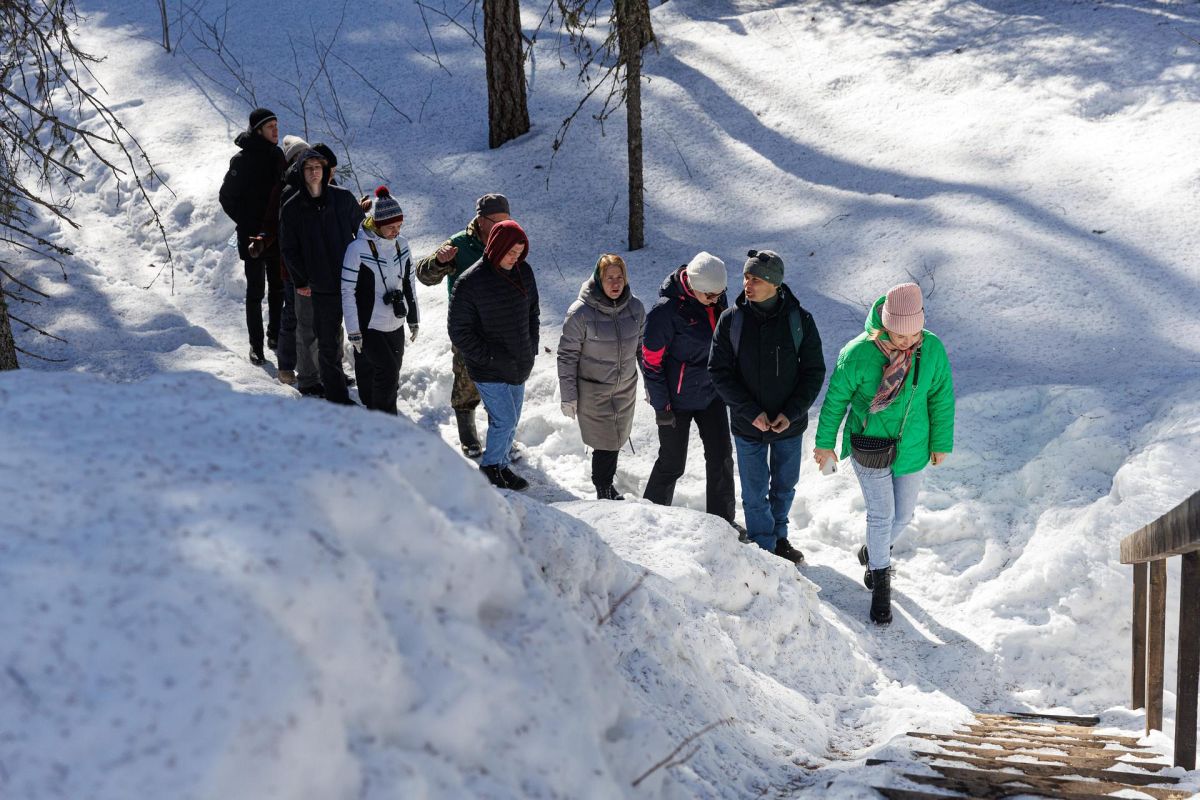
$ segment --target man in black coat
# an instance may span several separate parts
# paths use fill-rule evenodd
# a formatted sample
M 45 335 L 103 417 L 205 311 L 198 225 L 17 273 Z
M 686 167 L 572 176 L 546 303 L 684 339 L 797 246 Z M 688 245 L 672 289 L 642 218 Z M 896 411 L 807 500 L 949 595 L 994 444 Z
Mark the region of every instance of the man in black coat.
M 364 218 L 364 212 L 353 194 L 344 188 L 329 184 L 329 163 L 316 150 L 308 150 L 300 158 L 301 169 L 289 175 L 293 191 L 280 211 L 280 239 L 283 257 L 298 294 L 311 298 L 318 345 L 318 364 L 326 399 L 339 404 L 351 404 L 342 367 L 342 343 L 341 270 L 346 248 L 353 241 Z
M 804 556 L 788 542 L 788 518 L 802 459 L 802 435 L 807 426 L 809 409 L 823 385 L 826 370 L 818 331 L 810 313 L 803 309 L 783 280 L 784 264 L 775 252 L 751 250 L 743 271 L 743 291 L 733 307 L 723 313 L 717 323 L 708 364 L 713 383 L 730 410 L 748 536 L 761 547 L 799 565 Z
M 506 220 L 492 226 L 482 258 L 455 281 L 448 311 L 448 332 L 452 343 L 462 355 L 470 377 L 475 383 L 488 414 L 489 426 L 480 468 L 492 484 L 500 488 L 523 490 L 529 483 L 509 468 L 510 454 L 523 404 L 524 384 L 531 372 L 539 343 L 540 310 L 538 289 L 532 269 L 526 260 L 529 249 L 527 235 L 516 221 Z
M 284 156 L 277 144 L 279 137 L 278 121 L 274 113 L 264 108 L 258 108 L 250 113 L 249 129 L 238 134 L 234 143 L 241 149 L 231 159 L 219 193 L 219 200 L 224 212 L 235 222 L 239 258 L 243 260 L 247 283 L 246 302 L 246 318 L 250 348 L 249 357 L 252 363 L 261 364 L 265 361 L 263 345 L 264 336 L 261 305 L 265 292 L 268 303 L 268 322 L 266 336 L 271 350 L 277 346 L 283 296 L 278 244 L 266 232 L 271 203 L 284 169 Z

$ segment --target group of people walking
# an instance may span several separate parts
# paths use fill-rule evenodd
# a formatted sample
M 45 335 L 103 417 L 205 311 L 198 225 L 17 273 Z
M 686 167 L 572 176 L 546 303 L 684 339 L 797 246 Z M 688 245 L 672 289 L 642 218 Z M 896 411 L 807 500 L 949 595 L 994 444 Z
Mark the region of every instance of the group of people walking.
M 289 136 L 280 151 L 276 115 L 256 108 L 221 188 L 221 204 L 237 225 L 238 251 L 245 264 L 251 361 L 264 362 L 261 299 L 268 288 L 267 344 L 278 349 L 280 380 L 304 391 L 318 375 L 321 395 L 334 403 L 351 404 L 342 362 L 344 321 L 362 405 L 395 415 L 406 325 L 410 341 L 418 337 L 419 313 L 414 279 L 428 286 L 447 283 L 454 380 L 451 397 L 461 448 L 496 487 L 523 491 L 529 482 L 511 469 L 526 383 L 539 349 L 540 303 L 528 238 L 502 194 L 480 196 L 471 222 L 414 265 L 407 241 L 399 235 L 404 213 L 385 186 L 359 200 L 335 183 L 333 153 Z M 643 496 L 668 506 L 685 468 L 693 421 L 704 448 L 707 511 L 739 530 L 743 539 L 798 565 L 805 557 L 789 540 L 789 516 L 801 465 L 809 411 L 825 384 L 826 367 L 817 325 L 784 279 L 784 259 L 771 250 L 750 250 L 742 270 L 742 291 L 731 306 L 727 299 L 727 268 L 722 260 L 704 251 L 667 275 L 649 312 L 632 292 L 628 264 L 617 254 L 602 254 L 567 311 L 556 351 L 561 413 L 577 421 L 584 443 L 592 449 L 591 476 L 599 500 L 623 500 L 615 485 L 618 454 L 632 432 L 639 370 L 657 423 L 659 447 Z M 865 499 L 868 535 L 858 554 L 872 598 L 869 618 L 880 625 L 891 622 L 891 548 L 912 519 L 925 465 L 942 463 L 953 447 L 954 397 L 949 359 L 939 338 L 926 329 L 921 287 L 908 283 L 894 287 L 872 305 L 862 332 L 841 349 L 820 412 L 813 458 L 825 474 L 849 457 Z M 745 527 L 736 524 L 733 466 L 736 449 Z M 477 434 L 475 410 L 482 401 L 489 419 L 485 442 Z

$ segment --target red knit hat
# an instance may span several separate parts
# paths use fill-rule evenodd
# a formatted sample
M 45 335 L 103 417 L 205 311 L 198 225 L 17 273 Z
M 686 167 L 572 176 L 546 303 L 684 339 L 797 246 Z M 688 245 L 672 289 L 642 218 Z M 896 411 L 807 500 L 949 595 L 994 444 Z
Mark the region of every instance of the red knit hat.
M 519 224 L 513 220 L 509 220 L 496 223 L 492 227 L 485 247 L 484 256 L 488 263 L 494 266 L 498 266 L 502 258 L 516 245 L 523 245 L 523 252 L 520 260 L 525 260 L 529 253 L 529 243 L 526 234 Z
M 894 287 L 887 292 L 881 315 L 883 326 L 890 332 L 902 335 L 910 335 L 920 333 L 924 326 L 923 298 L 920 287 L 914 283 L 906 283 Z

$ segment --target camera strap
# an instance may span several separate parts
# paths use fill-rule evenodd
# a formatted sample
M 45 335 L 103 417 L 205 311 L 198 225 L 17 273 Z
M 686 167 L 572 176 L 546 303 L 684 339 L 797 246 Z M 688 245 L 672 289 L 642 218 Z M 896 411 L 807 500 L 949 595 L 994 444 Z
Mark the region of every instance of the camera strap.
M 380 258 L 378 250 L 375 243 L 372 239 L 367 238 L 367 242 L 371 251 L 373 257 L 376 263 L 376 268 L 379 274 L 385 294 L 390 291 L 386 282 L 386 278 L 382 269 L 383 260 Z

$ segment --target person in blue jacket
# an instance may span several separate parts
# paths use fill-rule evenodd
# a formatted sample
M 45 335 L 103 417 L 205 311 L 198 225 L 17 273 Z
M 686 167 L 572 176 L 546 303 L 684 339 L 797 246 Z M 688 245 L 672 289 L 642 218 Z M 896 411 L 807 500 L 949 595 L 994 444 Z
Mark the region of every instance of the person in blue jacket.
M 643 497 L 660 505 L 671 505 L 676 483 L 685 470 L 691 423 L 695 422 L 703 444 L 706 469 L 706 511 L 733 524 L 735 512 L 732 446 L 727 408 L 715 388 L 707 368 L 710 348 L 718 317 L 727 307 L 725 293 L 727 278 L 725 263 L 705 251 L 667 276 L 655 306 L 647 313 L 640 361 L 649 400 L 655 411 L 659 437 L 659 453 L 648 480 Z

